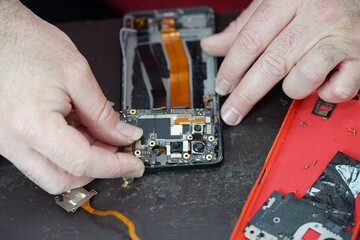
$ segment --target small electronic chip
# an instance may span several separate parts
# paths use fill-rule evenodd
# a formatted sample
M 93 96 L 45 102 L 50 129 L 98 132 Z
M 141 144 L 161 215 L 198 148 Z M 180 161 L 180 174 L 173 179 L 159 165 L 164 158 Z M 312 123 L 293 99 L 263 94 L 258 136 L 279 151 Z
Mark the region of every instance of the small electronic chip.
M 215 126 L 211 116 L 212 112 L 211 109 L 202 108 L 200 109 L 162 109 L 158 110 L 138 109 L 132 109 L 123 111 L 124 120 L 143 129 L 143 134 L 142 138 L 135 142 L 132 147 L 127 149 L 144 161 L 145 165 L 151 167 L 159 165 L 171 165 L 178 164 L 182 165 L 200 163 L 207 163 L 217 159 L 218 143 L 217 129 Z

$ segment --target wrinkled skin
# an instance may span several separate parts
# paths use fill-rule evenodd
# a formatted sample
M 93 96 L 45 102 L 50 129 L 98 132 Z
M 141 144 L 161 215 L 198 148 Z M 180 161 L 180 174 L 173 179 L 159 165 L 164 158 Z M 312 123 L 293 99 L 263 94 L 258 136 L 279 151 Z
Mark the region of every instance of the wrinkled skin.
M 233 22 L 222 32 L 202 39 L 201 43 L 203 50 L 210 54 L 218 56 L 226 56 L 219 70 L 216 80 L 216 91 L 222 95 L 230 94 L 223 106 L 221 112 L 223 120 L 229 125 L 237 125 L 260 99 L 276 84 L 283 79 L 283 90 L 290 97 L 294 99 L 302 99 L 316 91 L 321 98 L 329 102 L 337 103 L 349 100 L 358 92 L 360 85 L 360 2 L 356 0 L 254 0 L 250 6 Z
M 105 97 L 97 83 L 87 62 L 67 36 L 60 30 L 37 17 L 19 2 L 14 0 L 0 0 L 0 143 L 0 153 L 9 160 L 30 179 L 51 194 L 57 194 L 87 184 L 94 178 L 110 178 L 124 176 L 139 177 L 143 174 L 144 166 L 140 160 L 134 156 L 116 152 L 117 146 L 129 144 L 142 136 L 142 130 L 119 120 L 119 113 L 115 112 Z

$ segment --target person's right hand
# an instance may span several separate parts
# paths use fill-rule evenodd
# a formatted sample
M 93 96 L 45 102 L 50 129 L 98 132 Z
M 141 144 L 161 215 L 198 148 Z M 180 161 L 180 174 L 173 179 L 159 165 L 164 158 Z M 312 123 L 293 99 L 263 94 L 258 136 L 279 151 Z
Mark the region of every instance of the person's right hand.
M 360 29 L 360 2 L 355 0 L 254 0 L 246 10 L 222 32 L 202 39 L 201 44 L 203 50 L 209 54 L 219 56 L 225 56 L 217 74 L 215 91 L 221 95 L 230 94 L 222 106 L 221 113 L 222 119 L 229 125 L 238 125 L 255 104 L 273 88 L 281 79 L 284 92 L 293 99 L 302 99 L 315 92 L 325 101 L 333 103 L 338 103 L 350 100 L 357 94 L 360 88 L 360 37 L 358 33 Z
M 140 138 L 142 134 L 141 129 L 120 121 L 119 114 L 114 111 L 103 94 L 94 77 L 87 62 L 67 36 L 60 30 L 39 18 L 17 1 L 0 1 L 0 140 L 0 153 L 11 162 L 30 179 L 51 194 L 57 194 L 87 184 L 94 178 L 109 178 L 125 176 L 132 177 L 140 177 L 143 173 L 145 167 L 139 159 L 129 154 L 116 152 L 119 145 L 127 145 Z

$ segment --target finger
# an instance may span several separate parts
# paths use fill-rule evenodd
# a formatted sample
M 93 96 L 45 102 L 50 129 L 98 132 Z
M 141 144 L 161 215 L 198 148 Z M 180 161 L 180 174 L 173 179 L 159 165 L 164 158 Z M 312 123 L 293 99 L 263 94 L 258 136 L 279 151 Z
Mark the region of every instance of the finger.
M 201 39 L 201 46 L 204 51 L 205 52 L 211 55 L 218 56 L 225 56 L 229 50 L 235 38 L 239 32 L 243 27 L 263 0 L 254 0 L 237 18 L 237 19 L 231 22 L 227 28 L 223 31 L 219 33 L 209 36 L 207 36 Z
M 296 5 L 291 1 L 268 0 L 261 3 L 252 16 L 237 36 L 228 54 L 222 63 L 216 78 L 216 92 L 221 95 L 225 95 L 231 92 L 236 86 L 245 73 L 253 63 L 275 38 L 286 26 L 293 18 L 296 12 Z
M 275 38 L 242 79 L 242 80 L 224 104 L 222 108 L 222 116 L 225 122 L 230 125 L 237 125 L 254 105 L 278 82 L 283 78 L 304 55 L 320 41 L 327 36 L 327 32 L 321 30 L 325 27 L 321 24 L 311 27 L 311 18 L 306 21 L 302 18 L 296 18 Z
M 126 123 L 120 121 L 119 114 L 115 112 L 105 97 L 96 81 L 96 80 L 84 58 L 83 62 L 79 64 L 78 70 L 81 74 L 79 79 L 69 79 L 66 83 L 66 87 L 69 92 L 73 105 L 74 111 L 83 125 L 87 127 L 89 131 L 98 139 L 113 145 L 126 145 L 138 139 L 142 136 L 142 131 L 141 129 Z
M 68 124 L 78 130 L 88 141 L 90 145 L 95 145 L 93 144 L 100 145 L 110 151 L 115 152 L 117 151 L 118 147 L 119 146 L 116 146 L 112 145 L 97 141 L 97 139 L 89 132 L 87 128 L 84 127 L 78 119 L 75 113 L 72 112 L 65 118 Z M 126 144 L 126 142 L 123 143 Z
M 96 141 L 91 145 L 99 147 L 108 151 L 115 153 L 118 151 L 119 147 L 107 144 L 99 141 Z
M 87 176 L 97 178 L 108 178 L 125 176 L 140 177 L 144 171 L 144 166 L 141 160 L 130 154 L 114 153 L 95 145 L 91 146 L 86 138 L 78 131 L 72 127 L 67 125 L 61 114 L 53 114 L 47 119 L 45 123 L 37 127 L 36 131 L 32 135 L 27 137 L 32 140 L 30 143 L 32 147 L 64 170 L 75 176 Z
M 326 38 L 317 44 L 301 58 L 299 62 L 294 66 L 283 82 L 283 90 L 288 96 L 294 99 L 302 99 L 309 95 L 319 87 L 325 80 L 331 71 L 341 62 L 346 58 L 345 49 L 341 49 L 342 45 L 336 38 Z
M 360 70 L 359 68 L 360 64 L 360 60 L 352 61 L 345 61 L 340 64 L 336 72 L 334 72 L 324 84 L 318 89 L 318 93 L 321 98 L 326 101 L 334 103 L 344 102 L 354 97 L 358 92 L 360 88 Z
M 62 115 L 66 115 L 65 118 L 67 122 L 70 126 L 72 126 L 76 128 L 83 125 L 79 119 L 78 117 L 73 110 L 70 110 L 70 112 L 68 111 L 61 112 L 64 114 Z M 114 102 L 108 101 L 111 106 L 113 107 L 115 104 Z M 55 112 L 56 111 L 59 109 L 61 109 L 61 107 L 57 107 L 59 108 L 55 108 Z M 53 93 L 52 95 L 54 95 Z M 53 96 L 52 97 L 53 99 Z
M 88 131 L 85 127 L 81 126 L 79 127 L 77 127 L 76 130 L 78 130 L 88 141 L 90 145 L 96 146 L 111 152 L 115 153 L 118 149 L 118 147 L 116 146 L 110 145 L 97 140 L 96 140 L 92 134 L 88 132 Z
M 37 151 L 30 149 L 23 151 L 12 158 L 11 158 L 14 165 L 22 172 L 32 181 L 46 191 L 51 194 L 57 194 L 79 187 L 83 186 L 92 181 L 93 179 L 89 177 L 76 177 L 58 167 Z

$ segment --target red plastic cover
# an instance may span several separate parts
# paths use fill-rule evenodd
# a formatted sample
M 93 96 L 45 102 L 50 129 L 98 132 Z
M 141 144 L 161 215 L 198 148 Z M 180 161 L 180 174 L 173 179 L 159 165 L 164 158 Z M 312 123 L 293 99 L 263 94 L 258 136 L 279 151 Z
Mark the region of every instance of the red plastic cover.
M 285 194 L 291 192 L 295 193 L 295 197 L 302 198 L 306 192 L 315 182 L 338 151 L 340 151 L 349 156 L 355 159 L 360 159 L 360 100 L 353 99 L 336 105 L 329 118 L 324 118 L 311 113 L 319 97 L 315 93 L 303 100 L 294 100 L 290 107 L 283 123 L 256 182 L 243 209 L 231 236 L 230 240 L 246 239 L 244 235 L 244 229 L 251 218 L 270 195 L 275 190 Z M 355 226 L 352 230 L 353 234 L 352 240 L 356 240 L 360 229 L 360 197 L 357 197 L 355 204 Z

